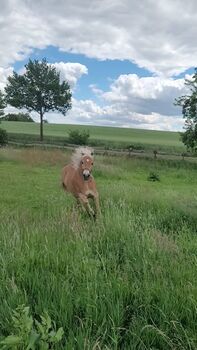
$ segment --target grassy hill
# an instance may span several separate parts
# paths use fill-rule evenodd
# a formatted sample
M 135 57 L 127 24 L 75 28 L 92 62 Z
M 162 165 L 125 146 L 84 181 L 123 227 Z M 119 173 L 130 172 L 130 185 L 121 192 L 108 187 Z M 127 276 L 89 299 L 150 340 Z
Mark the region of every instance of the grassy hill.
M 156 148 L 159 150 L 168 150 L 180 152 L 184 150 L 184 147 L 180 140 L 180 136 L 178 132 L 158 131 L 138 129 L 91 126 L 72 125 L 64 124 L 46 124 L 44 127 L 44 133 L 46 141 L 50 139 L 54 142 L 67 139 L 68 137 L 69 130 L 79 129 L 80 130 L 89 130 L 90 134 L 90 141 L 93 146 L 97 145 L 117 147 L 117 148 L 126 147 L 131 144 L 139 148 L 149 149 Z M 27 135 L 31 135 L 34 140 L 39 137 L 39 123 L 11 122 L 3 121 L 1 125 L 12 136 L 19 137 L 19 134 L 23 134 L 23 139 Z

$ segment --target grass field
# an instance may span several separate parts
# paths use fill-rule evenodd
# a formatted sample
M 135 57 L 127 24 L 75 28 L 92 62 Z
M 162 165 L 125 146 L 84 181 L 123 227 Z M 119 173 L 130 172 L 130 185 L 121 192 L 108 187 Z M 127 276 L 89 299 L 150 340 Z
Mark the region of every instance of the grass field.
M 197 190 L 196 165 L 182 162 L 178 162 L 102 157 L 96 157 L 94 173 L 100 194 L 102 217 L 100 221 L 94 222 L 76 209 L 74 199 L 62 191 L 59 181 L 61 168 L 68 159 L 69 154 L 60 151 L 16 150 L 7 148 L 0 150 L 0 277 L 0 339 L 12 333 L 11 312 L 19 305 L 24 304 L 30 306 L 32 314 L 36 317 L 46 310 L 58 327 L 62 326 L 65 332 L 62 342 L 53 349 L 80 350 L 104 349 L 117 350 L 160 350 L 195 350 L 197 346 L 197 253 L 197 238 L 196 234 L 197 220 Z M 156 172 L 160 178 L 159 182 L 146 181 L 150 171 Z
M 124 147 L 132 144 L 142 148 L 157 148 L 158 150 L 162 150 L 175 151 L 180 152 L 184 150 L 184 146 L 180 140 L 180 136 L 178 132 L 156 131 L 135 129 L 104 127 L 86 126 L 58 124 L 44 124 L 44 132 L 45 136 L 49 137 L 50 136 L 54 138 L 67 138 L 69 130 L 79 129 L 82 130 L 89 130 L 90 134 L 90 140 L 93 144 L 112 145 L 119 147 Z M 6 122 L 2 122 L 2 127 L 6 129 L 8 133 L 19 134 L 26 134 L 35 136 L 38 135 L 39 137 L 39 124 L 35 123 L 11 122 Z

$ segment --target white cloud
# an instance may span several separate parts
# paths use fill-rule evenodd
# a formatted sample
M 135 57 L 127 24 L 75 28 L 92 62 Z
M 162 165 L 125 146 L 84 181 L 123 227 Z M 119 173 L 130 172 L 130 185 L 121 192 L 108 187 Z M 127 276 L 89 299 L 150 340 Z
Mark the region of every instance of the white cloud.
M 69 120 L 74 118 L 75 122 L 99 125 L 110 125 L 128 127 L 133 127 L 149 129 L 168 130 L 181 130 L 183 125 L 183 119 L 181 115 L 181 109 L 173 104 L 176 97 L 186 93 L 186 88 L 184 84 L 184 79 L 176 79 L 157 77 L 139 77 L 135 74 L 130 74 L 126 75 L 120 75 L 111 85 L 109 91 L 105 92 L 99 89 L 94 85 L 91 86 L 92 90 L 101 100 L 101 107 L 94 102 L 90 101 L 74 101 L 72 111 L 70 111 L 68 116 Z
M 100 105 L 92 100 L 77 100 L 73 97 L 73 107 L 66 117 L 64 117 L 57 113 L 50 113 L 46 115 L 47 119 L 51 122 L 60 123 L 64 123 L 106 125 L 152 129 L 165 130 L 180 130 L 183 125 L 183 121 L 180 108 L 173 106 L 174 98 L 186 93 L 186 89 L 184 83 L 184 79 L 176 79 L 157 77 L 139 77 L 135 74 L 129 74 L 127 75 L 120 75 L 111 85 L 109 91 L 105 92 L 93 85 L 90 86 L 92 90 L 100 98 Z M 61 73 L 62 79 L 67 79 L 74 89 L 78 80 L 83 74 L 87 74 L 87 67 L 78 63 L 65 63 L 62 62 L 53 64 Z M 11 67 L 7 69 L 0 69 L 0 85 L 4 86 L 6 82 L 6 77 L 13 72 Z M 6 113 L 13 112 L 17 112 L 17 110 L 9 107 L 5 111 Z M 34 112 L 33 116 L 35 120 L 39 121 L 39 116 Z
M 87 1 L 75 0 L 71 1 L 57 0 L 1 0 L 0 25 L 0 52 L 0 90 L 5 86 L 6 78 L 12 72 L 11 63 L 24 58 L 35 48 L 43 48 L 49 45 L 57 46 L 63 51 L 79 53 L 102 60 L 109 59 L 127 59 L 155 73 L 154 77 L 139 78 L 136 74 L 120 75 L 111 85 L 109 91 L 104 92 L 95 85 L 91 85 L 92 91 L 102 100 L 100 105 L 90 100 L 73 100 L 73 107 L 66 118 L 57 116 L 57 120 L 90 124 L 154 128 L 173 129 L 180 129 L 183 123 L 180 110 L 173 106 L 174 98 L 183 94 L 185 90 L 183 79 L 169 78 L 197 64 L 196 30 L 197 14 L 195 0 L 190 0 L 187 4 L 182 0 L 160 0 L 156 2 L 152 0 L 137 1 L 133 0 L 101 0 Z M 61 71 L 62 80 L 66 78 L 74 89 L 81 76 L 87 73 L 87 67 L 79 63 L 68 63 L 61 62 L 53 64 Z M 55 114 L 48 116 L 55 121 Z
M 159 130 L 175 130 L 173 131 L 181 130 L 183 125 L 183 118 L 179 115 L 174 116 L 162 114 L 153 112 L 147 110 L 147 113 L 141 113 L 137 112 L 133 109 L 131 109 L 129 105 L 120 103 L 113 103 L 101 106 L 100 106 L 95 102 L 91 100 L 79 100 L 73 99 L 73 105 L 72 110 L 69 111 L 66 117 L 64 117 L 57 113 L 51 113 L 47 115 L 47 119 L 52 123 L 84 124 L 85 125 L 100 125 L 122 127 L 130 127 L 146 129 Z
M 174 102 L 175 98 L 187 92 L 184 83 L 184 79 L 175 79 L 160 77 L 139 77 L 135 74 L 129 74 L 127 75 L 121 75 L 111 84 L 110 91 L 103 93 L 102 97 L 109 103 L 115 104 L 121 106 L 123 110 L 133 111 L 144 114 L 157 113 L 165 115 L 177 115 L 177 113 L 180 113 L 180 109 L 174 106 Z
M 8 76 L 12 74 L 13 70 L 13 68 L 11 67 L 6 68 L 0 67 L 0 90 L 3 90 L 6 84 Z
M 72 89 L 73 88 L 75 87 L 78 80 L 79 79 L 80 79 L 82 75 L 87 74 L 88 74 L 88 70 L 86 66 L 79 63 L 74 63 L 68 62 L 66 63 L 62 62 L 52 64 L 58 71 L 60 71 L 60 76 L 61 80 L 65 80 L 68 81 Z
M 197 61 L 196 32 L 197 13 L 195 0 L 190 0 L 186 5 L 184 0 L 160 0 L 156 2 L 152 0 L 137 1 L 133 0 L 101 0 L 87 1 L 75 0 L 71 1 L 57 0 L 1 0 L 0 27 L 1 32 L 0 43 L 0 49 L 2 53 L 0 59 L 0 65 L 5 66 L 28 55 L 33 48 L 42 48 L 48 45 L 54 45 L 65 51 L 80 53 L 99 59 L 128 59 L 149 70 L 159 75 L 164 74 L 168 76 L 182 72 L 188 68 L 195 66 Z
M 184 79 L 178 79 L 174 80 L 170 78 L 152 77 L 147 77 L 141 78 L 134 74 L 128 75 L 121 75 L 112 83 L 109 91 L 104 92 L 93 85 L 92 88 L 95 93 L 99 95 L 100 101 L 100 105 L 94 101 L 90 100 L 82 100 L 72 99 L 72 108 L 65 117 L 57 113 L 47 113 L 46 118 L 53 123 L 62 123 L 94 125 L 105 125 L 142 128 L 146 129 L 169 130 L 181 130 L 183 125 L 183 120 L 180 108 L 173 106 L 174 98 L 185 93 Z M 84 67 L 76 71 L 82 72 L 76 74 L 75 68 L 73 71 L 74 79 L 87 70 Z M 39 116 L 34 113 L 33 116 L 36 121 L 39 121 Z M 67 74 L 66 69 L 62 71 Z
M 135 74 L 126 74 L 124 75 L 120 75 L 116 81 L 112 83 L 111 87 L 111 91 L 104 94 L 105 100 L 114 101 L 118 101 L 123 99 L 124 96 L 127 100 L 132 97 L 144 99 L 149 99 L 153 100 L 156 99 L 167 91 L 170 95 L 172 91 L 182 90 L 184 87 L 184 79 L 176 79 L 176 80 L 158 77 L 140 77 Z

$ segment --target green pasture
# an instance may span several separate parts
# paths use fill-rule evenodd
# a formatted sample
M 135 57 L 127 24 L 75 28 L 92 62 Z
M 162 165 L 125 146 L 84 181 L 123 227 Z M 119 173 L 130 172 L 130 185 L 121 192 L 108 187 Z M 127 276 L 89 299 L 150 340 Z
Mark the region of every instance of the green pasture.
M 178 132 L 158 131 L 135 129 L 107 127 L 93 126 L 85 126 L 62 124 L 44 124 L 44 134 L 46 138 L 52 137 L 54 142 L 59 139 L 65 138 L 65 141 L 68 137 L 69 130 L 73 130 L 77 129 L 82 130 L 89 130 L 90 134 L 90 141 L 95 145 L 103 145 L 117 147 L 126 147 L 129 145 L 133 145 L 139 148 L 150 149 L 164 150 L 172 152 L 174 151 L 179 152 L 184 151 L 184 146 L 180 140 L 180 136 Z M 17 134 L 30 135 L 39 137 L 39 123 L 11 122 L 3 121 L 1 126 L 6 129 L 9 134 Z
M 100 197 L 102 216 L 96 223 L 76 208 L 74 199 L 63 191 L 60 185 L 61 168 L 69 158 L 69 152 L 19 149 L 0 149 L 0 340 L 13 333 L 11 314 L 16 307 L 23 304 L 30 307 L 32 315 L 37 318 L 46 310 L 56 325 L 64 329 L 63 340 L 52 349 L 61 350 L 102 350 L 106 349 L 111 350 L 195 350 L 197 346 L 197 232 L 197 165 L 178 161 L 161 161 L 96 156 L 94 172 Z M 68 126 L 46 125 L 45 132 L 64 133 Z M 161 181 L 153 182 L 146 180 L 151 172 L 156 173 Z M 134 130 L 120 131 L 128 137 Z M 93 128 L 97 137 L 103 128 Z M 37 125 L 32 123 L 29 127 L 36 132 Z M 24 131 L 30 130 L 26 125 L 20 124 Z M 167 140 L 171 142 L 171 134 L 167 133 Z M 13 347 L 9 349 L 21 350 L 25 349 Z M 111 137 L 115 137 L 110 128 Z M 14 128 L 14 123 L 7 127 Z

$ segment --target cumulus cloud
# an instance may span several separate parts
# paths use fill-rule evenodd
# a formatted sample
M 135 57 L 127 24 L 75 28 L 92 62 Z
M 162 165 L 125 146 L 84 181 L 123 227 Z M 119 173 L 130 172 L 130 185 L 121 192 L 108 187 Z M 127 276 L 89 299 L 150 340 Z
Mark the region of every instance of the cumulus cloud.
M 59 123 L 64 123 L 104 125 L 131 127 L 162 130 L 180 130 L 183 125 L 183 121 L 180 108 L 174 106 L 173 103 L 175 98 L 183 94 L 187 93 L 184 83 L 184 79 L 175 79 L 160 77 L 140 77 L 135 74 L 129 74 L 127 75 L 120 75 L 117 79 L 112 82 L 109 91 L 103 91 L 94 85 L 90 86 L 95 95 L 99 97 L 99 104 L 92 100 L 78 100 L 73 97 L 73 107 L 66 117 L 64 117 L 56 113 L 49 113 L 45 116 L 50 122 Z M 62 62 L 53 64 L 60 72 L 62 79 L 67 79 L 74 89 L 78 80 L 84 74 L 88 72 L 86 66 L 76 63 L 65 63 Z M 6 78 L 12 71 L 11 67 L 7 69 L 0 69 L 0 86 L 4 87 L 6 82 Z M 17 111 L 9 106 L 4 112 L 15 112 Z M 39 116 L 34 113 L 32 115 L 36 121 L 39 121 Z
M 73 105 L 72 110 L 69 111 L 66 117 L 61 116 L 57 114 L 52 113 L 47 115 L 48 120 L 53 123 L 65 123 L 73 124 L 96 125 L 100 125 L 122 127 L 132 127 L 155 130 L 175 130 L 173 131 L 181 130 L 183 126 L 183 119 L 180 114 L 173 115 L 154 112 L 152 112 L 150 107 L 149 109 L 144 107 L 144 111 L 140 113 L 140 108 L 136 109 L 135 106 L 129 103 L 120 101 L 115 101 L 111 100 L 110 103 L 99 105 L 95 102 L 91 100 L 79 100 L 73 99 Z M 139 106 L 141 100 L 142 104 L 147 99 L 142 99 L 138 101 Z
M 176 79 L 176 80 L 164 78 L 156 77 L 140 77 L 135 74 L 125 74 L 120 76 L 111 84 L 111 91 L 104 94 L 105 98 L 110 101 L 118 101 L 126 98 L 127 100 L 131 97 L 139 98 L 144 99 L 149 99 L 153 100 L 166 93 L 170 94 L 174 91 L 181 90 L 184 88 L 184 79 Z
M 100 98 L 102 107 L 88 101 L 75 101 L 74 106 L 74 112 L 77 112 L 78 118 L 84 123 L 90 123 L 100 125 L 110 125 L 128 127 L 134 127 L 150 129 L 167 130 L 181 130 L 183 126 L 183 119 L 181 115 L 181 109 L 173 104 L 176 97 L 177 97 L 188 92 L 187 91 L 184 83 L 184 79 L 175 79 L 160 77 L 139 77 L 135 74 L 130 74 L 126 75 L 120 75 L 111 85 L 109 91 L 105 92 L 93 85 L 91 86 L 92 90 Z M 70 116 L 74 115 L 71 112 Z
M 8 76 L 12 74 L 13 70 L 13 68 L 11 67 L 6 68 L 0 67 L 0 90 L 2 91 L 4 88 L 6 84 Z
M 146 114 L 150 114 L 151 112 L 166 115 L 177 115 L 178 109 L 173 104 L 176 97 L 186 93 L 186 88 L 184 83 L 184 79 L 175 79 L 160 77 L 139 77 L 135 74 L 129 74 L 127 75 L 121 75 L 111 84 L 110 91 L 104 92 L 102 96 L 106 101 L 114 104 L 121 105 L 123 109 L 127 108 L 126 109 L 134 111 L 138 113 Z
M 156 77 L 139 77 L 135 74 L 130 74 L 126 75 L 120 75 L 111 85 L 109 91 L 105 92 L 95 86 L 91 86 L 95 94 L 99 96 L 100 105 L 92 100 L 82 100 L 72 99 L 72 110 L 69 111 L 66 117 L 62 116 L 58 113 L 50 113 L 46 114 L 46 118 L 53 123 L 65 123 L 76 124 L 116 126 L 163 130 L 181 130 L 183 125 L 183 120 L 180 108 L 174 106 L 173 103 L 175 98 L 187 92 L 184 83 L 184 79 L 176 79 Z M 68 71 L 74 73 L 70 77 L 70 81 L 76 83 L 76 79 L 82 74 L 86 74 L 86 66 L 76 65 L 69 64 Z M 67 69 L 63 64 L 63 77 L 68 76 Z M 39 117 L 34 112 L 33 116 L 36 121 L 39 121 Z M 59 67 L 57 63 L 57 68 Z
M 79 79 L 80 79 L 82 75 L 87 74 L 88 74 L 88 70 L 86 66 L 79 63 L 74 63 L 68 62 L 66 63 L 62 62 L 52 64 L 60 73 L 60 78 L 62 81 L 65 80 L 70 84 L 71 88 L 73 88 L 75 87 L 78 80 Z
M 186 7 L 184 0 L 160 0 L 156 2 L 152 0 L 144 0 L 140 1 L 132 0 L 101 0 L 87 1 L 75 0 L 71 1 L 59 0 L 1 0 L 0 25 L 1 34 L 0 39 L 0 90 L 5 86 L 6 78 L 12 71 L 11 64 L 26 57 L 36 48 L 43 48 L 49 45 L 57 46 L 61 51 L 79 53 L 101 60 L 112 59 L 127 59 L 153 72 L 155 76 L 141 78 L 134 74 L 120 75 L 111 85 L 108 91 L 103 91 L 95 85 L 91 86 L 93 92 L 100 100 L 100 104 L 90 100 L 79 100 L 73 99 L 73 108 L 65 119 L 54 114 L 47 116 L 54 121 L 67 121 L 75 123 L 85 123 L 89 124 L 140 127 L 147 128 L 180 129 L 183 123 L 179 109 L 173 106 L 174 98 L 185 93 L 184 80 L 171 78 L 175 75 L 197 64 L 196 34 L 195 30 L 197 21 L 196 0 L 189 0 Z M 87 67 L 79 63 L 68 63 L 61 62 L 53 64 L 61 71 L 61 79 L 67 79 L 73 90 L 81 76 L 88 73 Z
M 29 54 L 33 48 L 42 48 L 48 45 L 54 45 L 65 51 L 80 53 L 99 59 L 127 59 L 159 75 L 163 74 L 170 76 L 182 72 L 188 68 L 196 65 L 197 58 L 196 37 L 196 24 L 197 20 L 196 1 L 190 0 L 186 6 L 184 0 L 167 1 L 160 0 L 156 2 L 152 0 L 133 1 L 125 0 L 96 0 L 92 1 L 86 0 L 60 1 L 52 0 L 1 0 L 0 26 L 1 30 L 0 47 L 2 54 L 0 58 L 0 65 L 3 66 L 23 58 Z
M 137 127 L 150 129 L 169 130 L 178 130 L 182 129 L 183 121 L 181 114 L 181 108 L 173 105 L 176 97 L 189 93 L 184 83 L 185 79 L 176 79 L 161 77 L 140 77 L 135 74 L 125 74 L 120 76 L 112 82 L 109 91 L 103 91 L 93 84 L 89 86 L 98 98 L 99 104 L 91 100 L 79 100 L 73 99 L 73 107 L 68 116 L 68 120 L 74 120 L 75 123 L 80 123 L 100 125 L 110 125 L 128 127 Z M 190 74 L 185 76 L 187 79 L 191 78 Z

